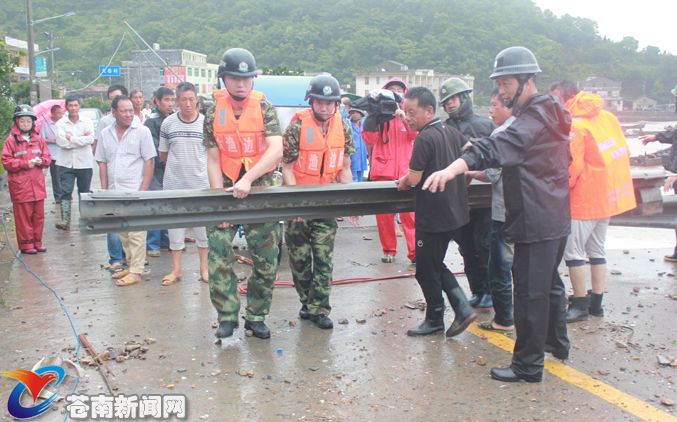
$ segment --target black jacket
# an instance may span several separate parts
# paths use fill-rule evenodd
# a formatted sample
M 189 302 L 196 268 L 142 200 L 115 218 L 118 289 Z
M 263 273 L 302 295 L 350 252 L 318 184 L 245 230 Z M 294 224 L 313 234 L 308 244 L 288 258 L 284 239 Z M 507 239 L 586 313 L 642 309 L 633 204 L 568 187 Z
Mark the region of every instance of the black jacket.
M 160 160 L 159 153 L 160 130 L 162 123 L 167 116 L 162 113 L 157 109 L 155 109 L 152 114 L 150 114 L 144 123 L 150 130 L 156 150 L 157 156 L 155 160 L 155 165 L 153 177 L 149 190 L 162 190 L 162 184 L 166 162 Z
M 524 106 L 515 112 L 516 120 L 504 131 L 491 138 L 477 139 L 462 157 L 473 170 L 501 167 L 503 171 L 504 192 L 506 209 L 506 222 L 504 227 L 506 238 L 513 242 L 529 243 L 562 238 L 570 233 L 569 177 L 568 168 L 571 161 L 569 146 L 569 137 L 571 118 L 568 112 L 550 95 L 536 94 L 527 100 Z
M 462 133 L 467 140 L 489 136 L 495 128 L 495 126 L 489 118 L 476 115 L 472 109 L 472 102 L 469 98 L 461 106 L 457 116 L 449 117 L 446 121 L 447 124 L 455 128 Z

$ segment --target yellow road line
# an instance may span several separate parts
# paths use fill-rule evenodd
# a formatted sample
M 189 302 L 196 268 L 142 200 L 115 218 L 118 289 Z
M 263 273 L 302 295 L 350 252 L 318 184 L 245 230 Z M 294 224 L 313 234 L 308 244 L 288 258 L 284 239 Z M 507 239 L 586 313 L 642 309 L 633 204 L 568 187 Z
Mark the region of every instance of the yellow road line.
M 545 359 L 545 367 L 551 374 L 608 402 L 635 416 L 647 421 L 671 421 L 676 422 L 677 418 L 633 396 L 623 392 L 607 384 L 558 361 Z M 476 324 L 472 324 L 467 331 L 506 351 L 512 353 L 514 346 L 514 340 L 502 334 L 480 329 Z

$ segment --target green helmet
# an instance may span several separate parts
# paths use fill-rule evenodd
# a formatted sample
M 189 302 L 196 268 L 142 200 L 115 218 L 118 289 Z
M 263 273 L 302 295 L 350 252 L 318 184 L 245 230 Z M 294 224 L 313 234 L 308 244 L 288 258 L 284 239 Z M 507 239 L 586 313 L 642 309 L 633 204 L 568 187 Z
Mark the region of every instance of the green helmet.
M 533 53 L 528 48 L 517 46 L 504 49 L 496 56 L 493 73 L 490 76 L 491 80 L 501 76 L 512 75 L 531 75 L 542 72 Z
M 464 81 L 457 77 L 453 77 L 444 81 L 441 86 L 439 94 L 440 100 L 440 104 L 444 104 L 447 100 L 453 96 L 466 92 L 471 92 L 472 88 Z
M 315 98 L 320 100 L 335 101 L 339 101 L 341 97 L 339 82 L 332 76 L 328 74 L 323 74 L 315 76 L 311 79 L 305 95 L 305 100 L 309 100 L 311 98 Z
M 252 53 L 245 49 L 239 48 L 231 48 L 225 52 L 219 65 L 217 74 L 218 78 L 222 78 L 224 75 L 244 77 L 248 77 L 257 76 L 258 72 L 257 71 L 255 59 Z

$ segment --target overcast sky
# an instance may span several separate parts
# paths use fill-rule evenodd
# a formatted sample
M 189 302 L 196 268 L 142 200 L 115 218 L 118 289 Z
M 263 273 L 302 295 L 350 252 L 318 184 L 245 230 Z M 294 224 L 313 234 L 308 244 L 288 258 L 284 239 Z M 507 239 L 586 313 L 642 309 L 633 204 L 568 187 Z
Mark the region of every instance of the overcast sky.
M 636 1 L 602 0 L 534 0 L 535 4 L 542 9 L 548 9 L 558 16 L 566 14 L 587 18 L 597 22 L 599 35 L 607 37 L 614 41 L 619 41 L 625 36 L 631 36 L 638 40 L 641 49 L 648 45 L 652 45 L 673 54 L 677 54 L 677 1 L 646 0 Z

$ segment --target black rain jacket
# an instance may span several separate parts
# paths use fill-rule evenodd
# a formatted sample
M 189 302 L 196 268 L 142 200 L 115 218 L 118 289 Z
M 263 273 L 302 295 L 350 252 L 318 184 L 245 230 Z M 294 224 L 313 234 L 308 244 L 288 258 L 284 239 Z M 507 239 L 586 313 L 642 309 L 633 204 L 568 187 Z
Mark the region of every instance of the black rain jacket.
M 447 124 L 455 128 L 461 132 L 467 140 L 489 136 L 495 128 L 495 126 L 489 118 L 476 115 L 472 109 L 472 100 L 468 98 L 461 106 L 458 115 L 454 117 L 449 117 L 446 121 Z
M 569 146 L 569 136 L 571 124 L 571 117 L 555 98 L 549 95 L 535 94 L 521 108 L 514 111 L 516 119 L 507 129 L 491 138 L 486 137 L 475 141 L 462 157 L 471 170 L 502 167 L 506 212 L 505 235 L 507 240 L 518 243 L 530 243 L 562 238 L 570 234 L 569 165 L 571 161 Z

